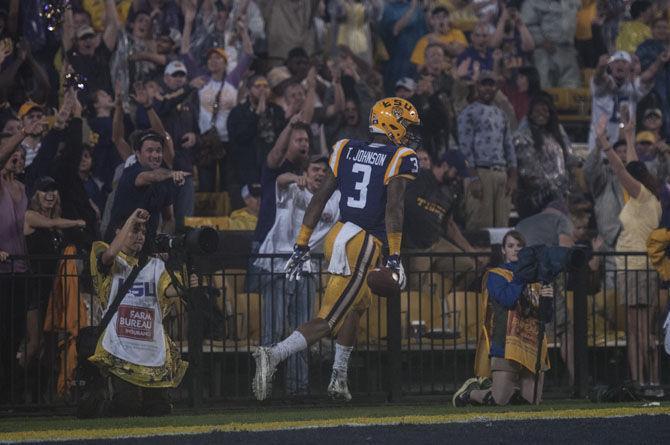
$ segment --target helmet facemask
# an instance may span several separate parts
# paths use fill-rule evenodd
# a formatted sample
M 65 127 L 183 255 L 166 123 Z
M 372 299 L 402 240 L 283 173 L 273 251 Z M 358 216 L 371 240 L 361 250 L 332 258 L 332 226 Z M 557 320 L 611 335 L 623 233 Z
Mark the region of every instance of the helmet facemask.
M 422 143 L 422 129 L 420 125 L 404 120 L 403 119 L 403 124 L 405 127 L 405 135 L 402 139 L 403 144 L 413 149 L 417 149 L 421 147 Z

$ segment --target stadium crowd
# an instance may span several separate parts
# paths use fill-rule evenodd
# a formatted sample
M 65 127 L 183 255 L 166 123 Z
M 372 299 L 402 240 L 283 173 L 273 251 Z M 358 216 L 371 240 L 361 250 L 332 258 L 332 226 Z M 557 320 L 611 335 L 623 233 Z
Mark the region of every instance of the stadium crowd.
M 59 1 L 1 0 L 0 5 L 0 209 L 0 325 L 2 340 L 0 385 L 5 395 L 13 367 L 27 365 L 39 352 L 37 329 L 44 324 L 58 262 L 45 256 L 71 252 L 88 257 L 102 239 L 109 247 L 138 209 L 147 210 L 145 238 L 150 245 L 156 234 L 182 231 L 191 216 L 228 216 L 241 229 L 254 230 L 252 253 L 290 253 L 307 203 L 321 183 L 333 145 L 341 139 L 367 139 L 370 106 L 385 95 L 409 99 L 421 117 L 421 142 L 415 146 L 422 169 L 407 191 L 403 250 L 411 252 L 471 252 L 482 256 L 412 260 L 411 270 L 457 273 L 456 286 L 467 286 L 466 275 L 489 260 L 467 235 L 480 229 L 516 227 L 528 245 L 584 246 L 593 251 L 645 252 L 652 230 L 670 225 L 670 2 L 637 0 L 74 0 L 55 18 L 40 12 Z M 655 329 L 644 321 L 659 318 L 663 309 L 653 297 L 659 278 L 647 272 L 647 259 L 618 257 L 610 269 L 641 271 L 608 278 L 608 286 L 627 287 L 630 379 L 659 393 L 658 349 L 647 347 Z M 289 311 L 295 319 L 275 319 L 296 295 L 315 295 L 315 285 L 308 280 L 292 285 L 279 275 L 253 283 L 263 296 L 263 343 L 274 343 L 310 316 L 309 304 Z M 588 140 L 577 142 L 557 109 L 554 92 L 588 88 L 591 111 L 576 112 L 588 128 Z M 289 364 L 290 393 L 301 394 L 308 384 L 305 359 L 296 355 Z M 323 234 L 338 220 L 336 201 L 321 216 Z M 230 201 L 221 214 L 211 215 L 206 207 L 224 195 Z M 80 264 L 81 285 L 91 293 L 99 285 Z M 249 264 L 250 271 L 280 269 L 269 260 Z M 591 262 L 594 271 L 606 266 Z

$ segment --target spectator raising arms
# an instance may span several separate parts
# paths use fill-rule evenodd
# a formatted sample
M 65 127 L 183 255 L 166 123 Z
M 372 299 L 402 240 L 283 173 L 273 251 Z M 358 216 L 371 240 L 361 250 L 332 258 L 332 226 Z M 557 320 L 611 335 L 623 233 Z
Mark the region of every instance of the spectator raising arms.
M 231 110 L 227 124 L 234 164 L 239 184 L 259 183 L 261 168 L 275 141 L 285 125 L 284 112 L 281 107 L 270 101 L 270 89 L 266 76 L 254 75 L 247 79 L 246 84 L 247 96 L 246 100 L 236 106 Z
M 635 117 L 638 102 L 650 91 L 656 74 L 663 64 L 667 63 L 670 58 L 670 52 L 666 51 L 659 54 L 653 63 L 641 74 L 636 74 L 636 64 L 628 52 L 618 51 L 610 56 L 602 55 L 591 83 L 592 107 L 591 124 L 589 138 L 589 150 L 594 149 L 596 142 L 596 128 L 602 116 L 608 117 L 606 129 L 608 140 L 620 140 L 620 123 L 627 118 L 626 114 Z
M 118 19 L 114 0 L 105 0 L 106 14 L 104 34 L 100 37 L 89 24 L 79 24 L 75 22 L 73 10 L 67 9 L 65 13 L 62 38 L 68 61 L 76 72 L 86 77 L 89 91 L 104 90 L 111 93 L 112 85 L 109 63 L 116 48 L 120 25 Z
M 396 83 L 399 79 L 412 74 L 412 69 L 411 55 L 418 41 L 426 32 L 424 16 L 418 0 L 407 2 L 403 0 L 393 0 L 386 3 L 379 25 L 382 38 L 390 57 L 386 64 L 384 71 L 384 89 L 390 95 L 393 91 Z
M 207 54 L 207 69 L 210 77 L 199 90 L 198 94 L 200 102 L 198 123 L 201 134 L 205 133 L 211 128 L 215 128 L 224 147 L 228 145 L 229 139 L 227 124 L 227 120 L 231 110 L 237 104 L 238 87 L 242 77 L 241 74 L 248 68 L 253 52 L 252 45 L 245 25 L 242 21 L 238 21 L 237 25 L 244 41 L 244 51 L 241 55 L 235 70 L 228 73 L 227 69 L 228 63 L 228 56 L 223 48 L 212 48 Z M 212 165 L 200 165 L 200 191 L 222 191 L 225 179 L 225 165 L 223 159 L 219 159 Z M 218 188 L 215 183 L 217 167 L 218 165 L 220 183 Z
M 658 279 L 657 272 L 648 270 L 647 257 L 633 257 L 617 256 L 619 303 L 627 306 L 627 342 L 628 360 L 631 379 L 642 387 L 648 384 L 655 388 L 659 388 L 658 363 L 658 349 L 649 345 L 655 344 L 657 334 L 651 320 L 655 319 L 658 308 Z M 633 252 L 646 251 L 646 244 L 652 231 L 657 228 L 661 218 L 661 208 L 657 181 L 649 172 L 644 163 L 638 160 L 634 145 L 634 128 L 632 119 L 626 122 L 624 128 L 627 150 L 626 155 L 628 163 L 624 165 L 609 144 L 606 131 L 608 120 L 604 115 L 599 122 L 597 132 L 599 145 L 606 155 L 624 190 L 630 197 L 619 214 L 622 227 L 616 246 L 616 252 Z
M 660 108 L 660 116 L 663 129 L 664 139 L 670 138 L 670 63 L 667 62 L 670 58 L 670 25 L 665 17 L 654 20 L 652 28 L 652 36 L 640 44 L 636 50 L 636 54 L 640 60 L 641 70 L 647 70 L 650 66 L 654 65 L 659 57 L 665 61 L 659 69 L 654 77 L 654 92 Z

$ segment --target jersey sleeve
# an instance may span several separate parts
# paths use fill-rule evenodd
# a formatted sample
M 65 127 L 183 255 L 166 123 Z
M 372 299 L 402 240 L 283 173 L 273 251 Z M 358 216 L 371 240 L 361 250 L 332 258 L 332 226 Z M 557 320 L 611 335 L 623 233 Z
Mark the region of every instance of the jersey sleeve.
M 335 143 L 333 147 L 333 150 L 330 156 L 329 161 L 329 165 L 335 177 L 338 177 L 338 170 L 341 156 L 345 146 L 346 146 L 350 139 L 342 139 Z
M 404 177 L 411 180 L 415 179 L 419 171 L 419 165 L 418 158 L 415 151 L 413 149 L 405 147 L 399 147 L 395 153 L 387 169 L 384 180 L 384 184 L 387 185 L 392 178 L 397 176 Z

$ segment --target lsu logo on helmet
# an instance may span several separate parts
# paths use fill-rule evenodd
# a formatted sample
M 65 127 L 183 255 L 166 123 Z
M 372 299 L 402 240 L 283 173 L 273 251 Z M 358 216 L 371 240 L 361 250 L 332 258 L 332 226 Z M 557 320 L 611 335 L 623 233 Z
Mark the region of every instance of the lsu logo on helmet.
M 420 121 L 418 113 L 415 107 L 408 101 L 404 99 L 396 97 L 390 97 L 378 101 L 372 107 L 369 120 L 369 128 L 372 133 L 382 134 L 386 135 L 389 139 L 397 145 L 403 145 L 407 143 L 409 138 L 409 127 L 413 125 L 419 125 Z

